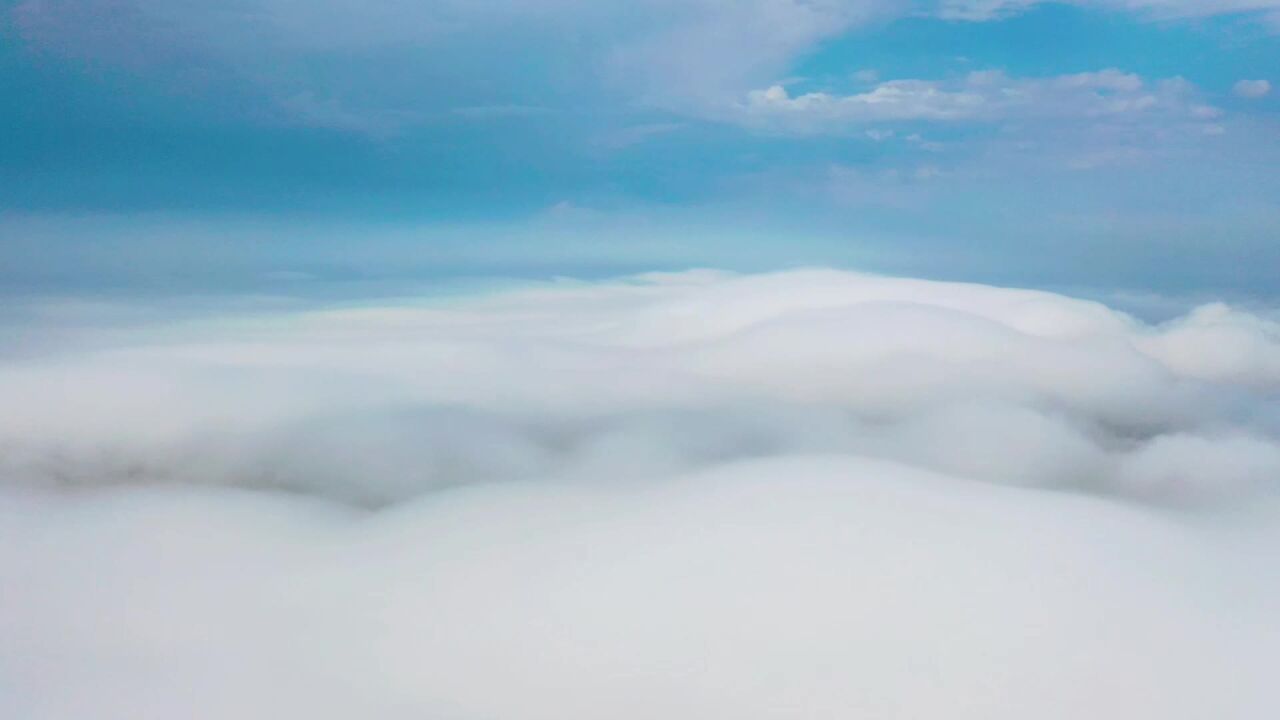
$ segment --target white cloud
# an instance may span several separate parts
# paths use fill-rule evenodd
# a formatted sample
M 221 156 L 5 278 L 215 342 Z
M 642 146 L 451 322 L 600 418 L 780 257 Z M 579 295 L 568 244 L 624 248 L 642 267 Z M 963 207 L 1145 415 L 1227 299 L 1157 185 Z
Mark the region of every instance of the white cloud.
M 9 716 L 24 719 L 175 717 L 271 717 L 772 718 L 926 717 L 1013 718 L 1270 716 L 1276 707 L 1272 669 L 1280 659 L 1277 574 L 1280 461 L 1280 324 L 1265 316 L 1213 304 L 1163 326 L 1149 326 L 1095 303 L 1039 292 L 811 270 L 749 277 L 707 271 L 544 286 L 481 296 L 168 324 L 120 318 L 110 341 L 0 362 L 0 576 L 0 683 Z
M 1251 80 L 1243 79 L 1236 82 L 1233 87 L 1234 93 L 1238 96 L 1251 99 L 1264 97 L 1271 92 L 1271 85 L 1269 81 L 1264 79 Z
M 1114 69 L 1039 78 L 1017 78 L 998 71 L 973 72 L 953 80 L 898 79 L 882 82 L 869 90 L 845 96 L 815 91 L 793 96 L 781 84 L 748 93 L 740 108 L 739 121 L 769 128 L 805 132 L 831 131 L 852 125 L 887 121 L 986 122 L 1017 120 L 1055 121 L 1064 120 L 1110 122 L 1154 117 L 1199 120 L 1219 117 L 1221 111 L 1197 102 L 1194 87 L 1178 78 L 1149 82 L 1136 75 Z
M 192 472 L 194 480 L 307 487 L 309 483 L 386 502 L 458 480 L 585 473 L 602 448 L 619 442 L 639 453 L 624 469 L 697 466 L 708 458 L 783 453 L 803 448 L 868 453 L 910 463 L 922 456 L 920 442 L 899 446 L 897 423 L 950 423 L 964 407 L 992 419 L 1033 412 L 1074 439 L 1079 431 L 1108 466 L 1128 452 L 1131 442 L 1170 433 L 1268 437 L 1273 428 L 1253 413 L 1231 414 L 1213 399 L 1280 389 L 1280 326 L 1267 319 L 1215 304 L 1165 327 L 1147 328 L 1102 306 L 1048 294 L 817 271 L 758 276 L 670 275 L 602 285 L 565 285 L 440 306 L 331 311 L 211 327 L 157 343 L 152 329 L 112 350 L 59 359 L 14 361 L 0 367 L 0 387 L 21 412 L 0 420 L 8 477 L 167 480 Z M 796 423 L 823 429 L 816 447 L 786 428 Z M 1087 485 L 1106 490 L 1109 470 L 1091 471 Z M 926 165 L 911 175 L 916 182 L 937 174 Z M 360 469 L 376 458 L 378 471 Z

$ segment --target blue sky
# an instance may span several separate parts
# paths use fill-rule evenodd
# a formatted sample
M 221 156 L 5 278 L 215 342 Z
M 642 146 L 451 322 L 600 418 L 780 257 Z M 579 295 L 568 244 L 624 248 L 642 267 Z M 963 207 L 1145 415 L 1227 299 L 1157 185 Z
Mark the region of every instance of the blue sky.
M 745 270 L 817 264 L 1015 284 L 1150 292 L 1275 296 L 1280 251 L 1280 16 L 1278 0 L 1124 0 L 1113 2 L 806 0 L 596 0 L 385 0 L 244 0 L 219 4 L 183 0 L 7 0 L 0 31 L 0 283 L 17 290 L 100 288 L 294 291 L 311 280 L 378 284 L 464 275 L 586 275 L 707 265 Z

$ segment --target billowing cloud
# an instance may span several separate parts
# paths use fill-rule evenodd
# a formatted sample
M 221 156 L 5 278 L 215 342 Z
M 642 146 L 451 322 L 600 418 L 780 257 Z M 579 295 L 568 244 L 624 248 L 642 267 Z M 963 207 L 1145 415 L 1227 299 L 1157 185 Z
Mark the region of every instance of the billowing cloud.
M 752 276 L 705 272 L 649 275 L 602 283 L 561 282 L 489 294 L 291 313 L 259 312 L 171 324 L 83 305 L 100 331 L 6 358 L 0 366 L 0 575 L 0 682 L 11 717 L 47 719 L 201 716 L 628 718 L 1067 717 L 1268 718 L 1278 707 L 1270 670 L 1280 658 L 1277 483 L 1280 479 L 1280 323 L 1266 314 L 1214 304 L 1154 327 L 1099 304 L 1042 292 L 809 270 Z
M 815 271 L 762 275 L 676 274 L 608 284 L 551 286 L 443 305 L 333 310 L 213 326 L 198 332 L 144 330 L 138 340 L 80 355 L 9 362 L 0 376 L 6 394 L 21 410 L 0 421 L 8 477 L 71 483 L 191 481 L 279 486 L 385 504 L 448 484 L 593 474 L 596 462 L 615 453 L 635 455 L 608 473 L 665 473 L 734 458 L 805 451 L 856 452 L 999 482 L 1126 493 L 1125 467 L 1163 437 L 1269 444 L 1277 417 L 1267 404 L 1239 406 L 1249 393 L 1270 393 L 1280 386 L 1280 325 L 1219 304 L 1206 306 L 1178 321 L 1154 329 L 1099 305 L 1042 293 Z M 1203 479 L 1170 477 L 1170 499 Z M 1000 450 L 1009 436 L 1034 431 L 1040 439 Z M 1246 490 L 1255 478 L 1246 472 L 1235 489 Z

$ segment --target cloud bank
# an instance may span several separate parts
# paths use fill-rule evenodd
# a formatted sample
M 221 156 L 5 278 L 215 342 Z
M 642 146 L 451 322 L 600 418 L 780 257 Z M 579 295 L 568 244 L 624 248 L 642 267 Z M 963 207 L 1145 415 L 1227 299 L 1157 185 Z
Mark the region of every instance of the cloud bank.
M 39 352 L 6 347 L 0 369 L 0 574 L 0 689 L 18 718 L 260 717 L 623 718 L 1071 717 L 1270 718 L 1280 704 L 1268 671 L 1280 657 L 1277 481 L 1280 477 L 1280 325 L 1270 314 L 1212 304 L 1155 327 L 1096 303 L 1034 291 L 809 270 L 746 276 L 707 271 L 646 275 L 599 283 L 559 282 L 487 294 L 296 312 L 252 312 L 176 323 L 92 306 L 83 310 L 111 332 L 60 333 Z

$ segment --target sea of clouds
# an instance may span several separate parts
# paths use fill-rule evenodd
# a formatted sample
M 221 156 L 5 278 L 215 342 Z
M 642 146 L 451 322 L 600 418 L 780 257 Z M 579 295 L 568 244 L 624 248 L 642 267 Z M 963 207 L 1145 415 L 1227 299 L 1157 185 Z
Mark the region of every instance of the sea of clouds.
M 1043 292 L 813 270 L 758 275 L 694 272 L 542 285 L 443 298 L 295 311 L 246 310 L 179 321 L 81 306 L 45 311 L 99 319 L 0 355 L 0 689 L 6 717 L 39 719 L 240 718 L 640 719 L 767 718 L 1274 718 L 1280 707 L 1280 444 L 1280 323 L 1269 312 L 1210 304 L 1155 326 L 1095 303 Z

